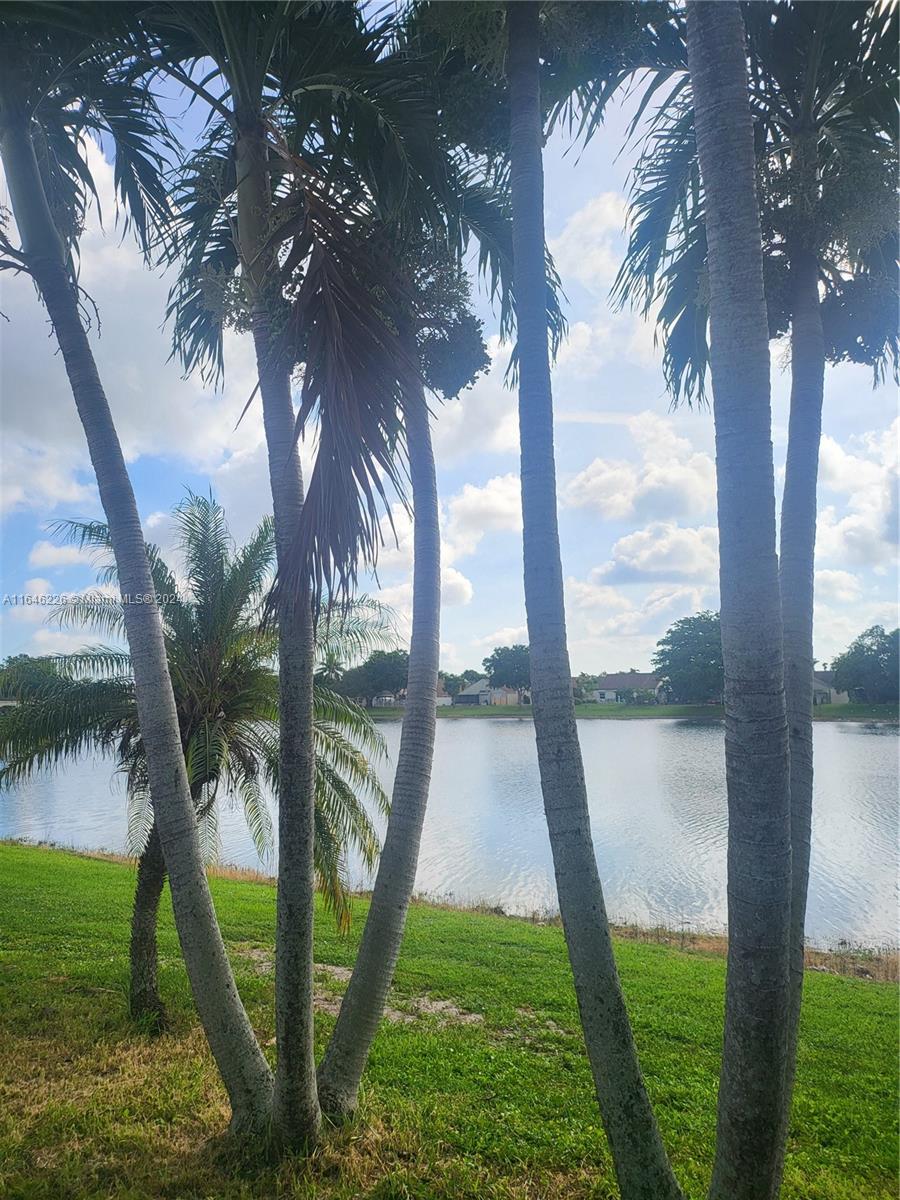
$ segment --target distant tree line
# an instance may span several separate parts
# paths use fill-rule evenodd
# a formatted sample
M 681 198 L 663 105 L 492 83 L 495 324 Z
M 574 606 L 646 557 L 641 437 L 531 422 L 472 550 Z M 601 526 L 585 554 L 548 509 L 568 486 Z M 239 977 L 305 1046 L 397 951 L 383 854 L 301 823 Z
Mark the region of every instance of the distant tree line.
M 722 703 L 724 676 L 719 613 L 707 610 L 676 621 L 659 641 L 651 660 L 654 671 L 661 680 L 668 702 L 692 705 Z M 845 652 L 832 661 L 834 691 L 847 692 L 854 701 L 873 703 L 898 703 L 900 671 L 900 631 L 876 625 L 860 634 Z M 372 653 L 363 663 L 345 670 L 329 668 L 327 682 L 341 694 L 370 707 L 377 696 L 403 697 L 406 687 L 410 655 L 405 650 L 379 651 Z M 487 678 L 492 687 L 516 689 L 524 697 L 530 687 L 530 658 L 527 644 L 495 647 L 479 670 L 470 668 L 459 673 L 441 672 L 440 677 L 445 693 L 452 697 L 477 680 Z M 583 672 L 573 679 L 574 700 L 587 703 L 602 684 L 603 675 Z M 651 688 L 619 689 L 621 702 L 638 705 L 656 703 L 657 695 Z

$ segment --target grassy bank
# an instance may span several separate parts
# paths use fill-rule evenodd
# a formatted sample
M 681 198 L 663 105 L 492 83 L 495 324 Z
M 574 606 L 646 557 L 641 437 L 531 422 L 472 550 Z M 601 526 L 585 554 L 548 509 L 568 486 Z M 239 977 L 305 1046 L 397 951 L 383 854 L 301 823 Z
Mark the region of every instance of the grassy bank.
M 225 1101 L 194 1018 L 166 904 L 162 928 L 162 986 L 173 1017 L 172 1032 L 152 1042 L 131 1030 L 124 1014 L 128 913 L 135 872 L 128 866 L 29 847 L 0 844 L 0 1196 L 26 1200 L 93 1197 L 252 1200 L 277 1196 L 327 1200 L 604 1200 L 615 1195 L 581 1041 L 562 934 L 553 926 L 414 905 L 389 1016 L 373 1052 L 360 1122 L 331 1136 L 310 1162 L 251 1170 L 234 1166 L 214 1139 L 225 1123 Z M 807 978 L 796 1113 L 784 1194 L 797 1200 L 866 1200 L 896 1195 L 896 988 L 811 972 Z M 704 1196 L 713 1145 L 724 967 L 719 956 L 623 939 L 616 947 L 648 1081 L 678 1172 L 691 1199 Z M 261 1039 L 272 1054 L 272 940 L 275 901 L 270 885 L 215 878 L 214 894 L 241 990 Z M 324 1045 L 365 912 L 358 904 L 351 938 L 340 938 L 324 915 L 317 929 L 320 1045 Z
M 577 718 L 617 720 L 650 719 L 724 719 L 724 709 L 718 705 L 629 705 L 588 703 L 576 705 Z M 837 705 L 819 706 L 814 710 L 814 719 L 824 721 L 883 721 L 896 723 L 898 719 L 898 705 L 847 704 L 842 706 Z M 460 706 L 444 705 L 437 708 L 437 716 L 442 719 L 493 718 L 531 718 L 532 710 L 530 705 L 490 706 Z M 370 709 L 376 720 L 398 720 L 403 713 L 400 707 Z

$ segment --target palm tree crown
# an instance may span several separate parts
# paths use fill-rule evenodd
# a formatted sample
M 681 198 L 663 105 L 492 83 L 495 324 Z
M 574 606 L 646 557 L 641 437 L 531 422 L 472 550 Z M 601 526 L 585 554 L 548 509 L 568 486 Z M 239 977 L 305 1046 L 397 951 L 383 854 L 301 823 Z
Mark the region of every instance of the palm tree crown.
M 873 4 L 770 1 L 744 5 L 770 336 L 784 335 L 791 322 L 791 258 L 801 246 L 816 255 L 827 359 L 870 364 L 879 379 L 887 366 L 897 367 L 897 248 L 893 98 L 896 88 L 897 9 Z M 664 80 L 674 77 L 672 89 L 651 118 L 632 180 L 629 247 L 611 293 L 614 299 L 657 314 L 667 384 L 674 397 L 704 398 L 708 365 L 708 285 L 704 201 L 696 150 L 693 103 L 687 76 L 670 65 L 653 77 L 638 110 L 642 114 Z

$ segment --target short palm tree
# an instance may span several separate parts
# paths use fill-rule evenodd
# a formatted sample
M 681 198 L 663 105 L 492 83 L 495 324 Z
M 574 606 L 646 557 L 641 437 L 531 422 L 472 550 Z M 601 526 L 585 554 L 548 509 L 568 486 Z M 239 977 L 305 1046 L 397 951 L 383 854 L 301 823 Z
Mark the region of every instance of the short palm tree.
M 263 788 L 278 785 L 278 677 L 274 666 L 278 636 L 260 621 L 261 606 L 274 564 L 272 520 L 266 518 L 242 548 L 233 549 L 223 510 L 214 500 L 190 494 L 174 511 L 183 562 L 184 588 L 153 546 L 147 549 L 161 609 L 187 772 L 206 861 L 214 860 L 218 850 L 217 811 L 224 797 L 239 801 L 260 856 L 272 849 L 272 830 Z M 100 644 L 69 654 L 11 661 L 0 675 L 4 695 L 20 701 L 0 719 L 0 785 L 10 786 L 92 750 L 111 754 L 127 782 L 129 850 L 139 856 L 131 949 L 131 1012 L 160 1024 L 164 1012 L 157 988 L 156 919 L 165 873 L 150 795 L 146 758 L 137 720 L 131 662 L 127 652 Z M 350 921 L 345 858 L 351 848 L 372 868 L 379 852 L 379 840 L 364 800 L 386 815 L 389 804 L 372 765 L 384 752 L 383 740 L 366 712 L 319 680 L 314 691 L 316 758 L 315 805 L 315 862 L 319 888 L 343 929 Z M 392 641 L 389 614 L 373 601 L 360 600 L 340 618 L 320 625 L 317 648 L 321 661 L 355 657 Z M 122 605 L 101 591 L 74 598 L 53 612 L 53 619 L 67 627 L 89 627 L 102 636 L 122 635 Z M 99 523 L 62 522 L 58 528 L 79 544 L 109 551 L 108 527 Z M 103 568 L 100 583 L 115 582 L 115 566 Z

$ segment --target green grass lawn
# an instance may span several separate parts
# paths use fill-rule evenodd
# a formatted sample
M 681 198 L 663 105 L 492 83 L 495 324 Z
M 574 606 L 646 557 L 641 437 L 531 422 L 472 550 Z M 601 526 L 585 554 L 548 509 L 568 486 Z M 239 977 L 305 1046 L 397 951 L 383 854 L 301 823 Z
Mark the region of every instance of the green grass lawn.
M 395 1019 L 385 1023 L 373 1049 L 360 1119 L 330 1134 L 311 1161 L 255 1166 L 237 1162 L 219 1137 L 227 1118 L 225 1099 L 195 1020 L 166 902 L 161 932 L 162 988 L 173 1018 L 171 1032 L 152 1041 L 130 1027 L 125 1014 L 126 956 L 133 868 L 39 848 L 0 844 L 0 1196 L 36 1200 L 118 1197 L 122 1200 L 258 1200 L 288 1197 L 325 1200 L 602 1200 L 616 1195 L 582 1044 L 562 933 L 555 927 L 416 904 L 412 909 L 391 1003 Z M 896 1195 L 896 988 L 811 972 L 806 982 L 796 1108 L 783 1196 L 797 1200 L 888 1200 Z M 724 975 L 722 958 L 622 940 L 617 953 L 647 1080 L 678 1174 L 691 1200 L 705 1196 L 713 1145 Z M 275 899 L 271 885 L 215 878 L 211 884 L 242 994 L 267 1053 L 273 1054 L 271 950 Z M 320 964 L 350 966 L 366 907 L 357 903 L 352 936 L 342 939 L 324 914 L 318 922 L 316 957 Z M 343 984 L 323 969 L 317 1031 L 321 1049 L 333 1024 L 334 1001 Z
M 575 706 L 577 718 L 622 720 L 641 719 L 712 719 L 724 717 L 724 709 L 718 705 L 631 705 L 588 703 Z M 862 704 L 818 706 L 814 711 L 814 719 L 834 721 L 898 721 L 898 706 L 889 704 L 874 705 Z M 437 716 L 442 719 L 491 718 L 505 717 L 532 718 L 531 705 L 489 706 L 459 706 L 445 705 L 437 708 Z M 370 709 L 376 720 L 399 720 L 402 715 L 402 707 Z

